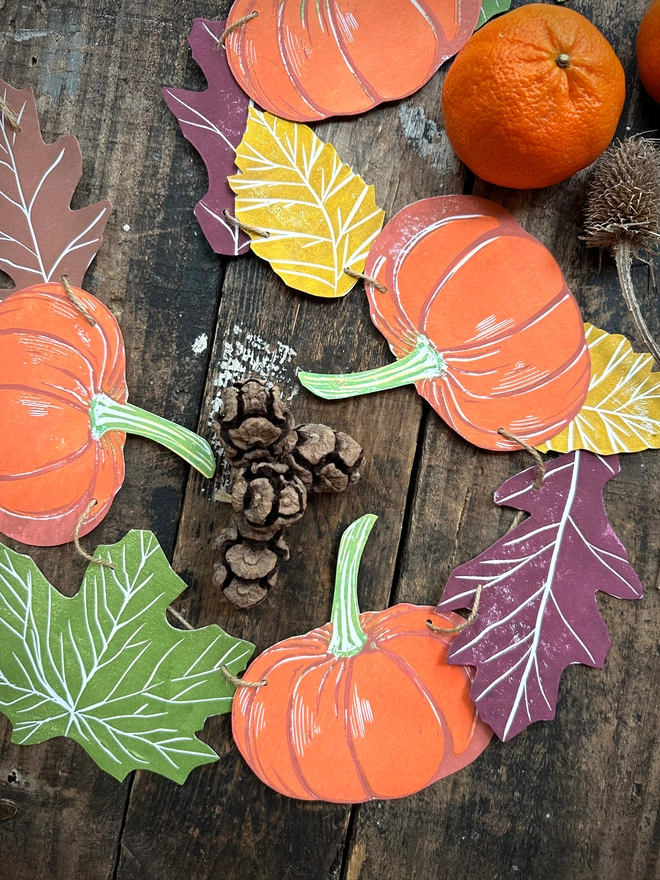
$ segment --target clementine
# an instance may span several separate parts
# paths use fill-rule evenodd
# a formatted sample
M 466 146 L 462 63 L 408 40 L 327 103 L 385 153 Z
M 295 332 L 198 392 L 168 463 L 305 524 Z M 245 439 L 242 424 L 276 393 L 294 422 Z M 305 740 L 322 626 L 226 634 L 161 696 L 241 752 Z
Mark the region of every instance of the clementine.
M 646 90 L 655 101 L 660 103 L 660 0 L 652 0 L 641 22 L 637 37 L 636 50 L 639 71 L 641 80 Z
M 594 161 L 607 147 L 614 134 L 624 104 L 625 80 L 623 69 L 609 42 L 591 22 L 571 9 L 543 4 L 528 4 L 489 22 L 472 36 L 456 58 L 444 82 L 442 105 L 448 137 L 458 156 L 477 176 L 500 186 L 523 189 L 549 186 L 565 179 Z

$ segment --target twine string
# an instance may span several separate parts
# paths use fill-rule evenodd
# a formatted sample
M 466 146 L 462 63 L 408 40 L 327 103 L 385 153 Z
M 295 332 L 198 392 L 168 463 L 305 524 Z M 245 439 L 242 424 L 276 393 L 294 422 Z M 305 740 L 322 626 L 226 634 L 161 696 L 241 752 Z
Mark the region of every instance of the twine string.
M 83 524 L 92 510 L 98 503 L 96 499 L 92 499 L 84 510 L 77 523 L 74 531 L 73 540 L 74 545 L 78 554 L 89 562 L 100 565 L 114 571 L 116 567 L 112 562 L 91 555 L 85 551 L 80 542 L 80 532 Z
M 268 685 L 268 680 L 250 681 L 246 681 L 235 676 L 231 673 L 227 667 L 223 665 L 220 669 L 222 673 L 228 681 L 238 687 L 258 688 Z
M 476 588 L 472 610 L 467 618 L 463 622 L 452 627 L 439 627 L 430 620 L 426 620 L 426 625 L 432 632 L 446 634 L 453 634 L 460 633 L 473 623 L 478 614 L 480 600 L 483 588 L 483 585 L 479 584 Z
M 224 209 L 223 212 L 224 217 L 233 225 L 238 228 L 247 233 L 252 233 L 267 238 L 272 234 L 267 230 L 257 227 L 251 226 L 243 223 Z
M 0 97 L 0 113 L 4 115 L 12 129 L 17 133 L 21 133 L 21 127 L 17 116 L 11 107 Z
M 357 272 L 348 267 L 344 267 L 342 272 L 354 278 L 363 280 L 366 283 L 370 284 L 382 293 L 387 293 L 388 291 L 387 287 L 375 279 L 362 273 Z
M 67 275 L 61 275 L 61 282 L 66 292 L 69 299 L 72 303 L 82 314 L 85 319 L 92 327 L 96 327 L 96 322 L 89 312 L 84 304 L 75 293 L 72 288 Z
M 224 48 L 227 37 L 234 31 L 259 15 L 258 11 L 254 11 L 238 19 L 226 28 L 216 43 L 216 50 Z
M 499 428 L 497 433 L 509 440 L 516 443 L 522 448 L 532 455 L 536 463 L 536 477 L 532 489 L 536 490 L 540 489 L 544 482 L 546 470 L 544 461 L 539 451 L 520 438 L 512 434 L 503 428 Z
M 172 616 L 188 630 L 194 630 L 194 627 L 177 611 L 171 606 L 168 606 L 167 610 L 171 613 Z

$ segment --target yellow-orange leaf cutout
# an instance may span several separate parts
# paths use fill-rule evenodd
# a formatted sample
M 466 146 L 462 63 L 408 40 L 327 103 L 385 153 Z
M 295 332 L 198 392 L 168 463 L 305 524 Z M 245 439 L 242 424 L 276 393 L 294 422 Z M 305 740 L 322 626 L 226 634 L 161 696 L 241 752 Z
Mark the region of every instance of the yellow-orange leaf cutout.
M 236 217 L 243 225 L 269 231 L 268 237 L 250 231 L 253 251 L 271 263 L 272 268 L 291 287 L 322 297 L 340 297 L 349 292 L 357 280 L 344 272 L 345 266 L 357 272 L 363 272 L 368 252 L 384 221 L 384 212 L 376 205 L 374 187 L 366 185 L 363 180 L 341 161 L 333 146 L 322 142 L 308 126 L 284 120 L 251 107 L 246 132 L 237 150 L 236 163 L 242 173 L 228 178 L 236 197 Z
M 585 334 L 590 353 L 592 374 L 588 394 L 583 406 L 576 416 L 560 434 L 538 447 L 543 452 L 551 451 L 564 452 L 581 449 L 604 455 L 615 453 L 639 451 L 648 448 L 660 448 L 660 372 L 650 372 L 654 362 L 652 355 L 634 352 L 628 338 L 618 334 L 611 334 L 585 323 Z

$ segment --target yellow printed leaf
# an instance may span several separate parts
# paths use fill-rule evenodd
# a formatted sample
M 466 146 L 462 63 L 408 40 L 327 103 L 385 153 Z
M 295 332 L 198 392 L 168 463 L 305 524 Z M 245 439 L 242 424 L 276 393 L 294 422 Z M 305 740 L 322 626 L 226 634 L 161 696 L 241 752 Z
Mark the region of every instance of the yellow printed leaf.
M 564 452 L 581 449 L 604 455 L 615 453 L 639 451 L 648 448 L 660 448 L 660 372 L 650 372 L 654 362 L 652 355 L 634 352 L 627 338 L 618 334 L 610 334 L 587 323 L 584 328 L 591 359 L 591 383 L 585 403 L 576 416 L 560 434 L 538 447 L 543 452 L 551 451 Z
M 322 142 L 308 126 L 284 120 L 251 107 L 246 132 L 237 150 L 236 163 L 242 173 L 229 177 L 229 183 L 236 196 L 236 216 L 243 225 L 269 231 L 268 238 L 251 231 L 252 248 L 259 256 L 269 261 L 277 274 L 291 287 L 322 297 L 341 297 L 350 291 L 357 281 L 343 271 L 345 267 L 363 273 L 368 252 L 384 222 L 384 212 L 375 204 L 375 191 L 341 161 L 333 146 Z

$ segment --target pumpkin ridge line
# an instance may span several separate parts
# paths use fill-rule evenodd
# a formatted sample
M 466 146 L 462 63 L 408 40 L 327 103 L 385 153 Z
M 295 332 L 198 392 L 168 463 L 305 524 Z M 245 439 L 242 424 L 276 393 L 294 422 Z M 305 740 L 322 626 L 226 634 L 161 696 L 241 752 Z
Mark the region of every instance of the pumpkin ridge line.
M 82 405 L 79 402 L 73 403 L 67 398 L 58 396 L 54 391 L 49 391 L 42 389 L 37 390 L 26 385 L 22 384 L 0 384 L 0 390 L 5 391 L 19 391 L 28 394 L 34 394 L 41 398 L 46 398 L 65 405 L 83 414 L 89 413 L 89 408 Z
M 294 86 L 297 94 L 315 115 L 304 121 L 312 121 L 323 119 L 325 115 L 322 108 L 318 105 L 304 88 L 299 76 L 295 72 L 294 65 L 290 57 L 282 38 L 284 13 L 287 5 L 287 0 L 283 0 L 278 11 L 277 30 L 277 38 L 279 53 L 286 73 Z M 272 112 L 278 115 L 276 107 Z M 299 117 L 303 115 L 299 110 L 298 112 Z M 304 27 L 308 30 L 306 22 Z M 298 0 L 293 0 L 294 5 Z
M 34 476 L 39 476 L 47 473 L 53 470 L 56 470 L 64 465 L 75 461 L 89 450 L 90 446 L 89 440 L 82 448 L 70 454 L 64 458 L 43 466 L 39 469 L 19 474 L 0 474 L 0 482 L 10 483 L 15 480 L 21 480 L 30 479 Z
M 373 790 L 369 782 L 365 771 L 360 761 L 354 739 L 352 725 L 348 722 L 350 710 L 350 699 L 353 693 L 353 663 L 349 662 L 346 665 L 346 676 L 348 680 L 344 689 L 344 728 L 346 732 L 346 739 L 349 752 L 352 758 L 356 774 L 363 790 L 364 800 L 372 800 L 378 798 L 378 794 Z
M 449 741 L 451 742 L 453 754 L 457 756 L 461 754 L 455 751 L 453 734 L 444 712 L 414 668 L 402 657 L 394 652 L 390 651 L 386 648 L 382 648 L 381 651 L 386 656 L 410 679 L 422 694 L 437 718 L 443 734 L 443 753 L 435 772 L 430 778 L 433 779 L 439 768 L 444 757 L 445 751 L 444 743 L 447 742 L 447 733 L 449 733 Z M 473 715 L 476 715 L 476 706 Z M 434 634 L 429 633 L 432 638 Z
M 301 673 L 297 678 L 288 698 L 285 717 L 287 722 L 286 741 L 292 768 L 297 779 L 300 785 L 307 793 L 309 799 L 322 799 L 320 794 L 310 785 L 304 776 L 300 759 L 296 751 L 293 734 L 293 726 L 295 723 L 295 717 L 293 707 L 294 701 L 297 695 L 297 688 L 307 672 L 314 671 L 325 662 L 326 658 L 320 661 L 307 668 L 303 668 Z

